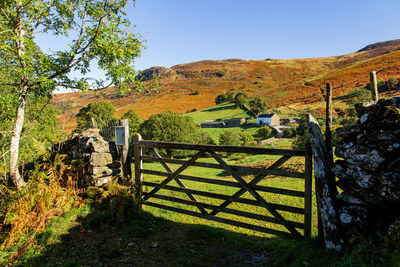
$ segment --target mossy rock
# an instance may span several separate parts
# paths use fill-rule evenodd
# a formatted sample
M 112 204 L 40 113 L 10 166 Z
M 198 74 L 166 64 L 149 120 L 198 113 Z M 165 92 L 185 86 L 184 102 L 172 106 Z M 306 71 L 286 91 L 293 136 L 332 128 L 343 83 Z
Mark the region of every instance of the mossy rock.
M 86 196 L 91 199 L 96 200 L 101 198 L 103 194 L 104 190 L 101 188 L 93 186 L 88 186 L 86 190 Z

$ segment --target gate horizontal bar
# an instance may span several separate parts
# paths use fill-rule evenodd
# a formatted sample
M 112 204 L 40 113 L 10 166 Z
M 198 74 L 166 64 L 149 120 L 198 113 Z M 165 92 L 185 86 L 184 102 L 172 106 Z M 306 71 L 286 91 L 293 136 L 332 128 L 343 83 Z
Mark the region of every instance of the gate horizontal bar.
M 248 174 L 246 175 L 255 174 L 259 174 L 279 176 L 304 179 L 305 175 L 304 173 L 296 172 L 292 172 L 280 170 L 272 169 L 267 169 L 248 167 L 229 165 L 232 169 L 241 174 Z M 147 157 L 142 157 L 142 159 L 155 162 L 159 162 L 179 164 L 184 164 L 188 161 L 183 160 L 169 159 L 163 158 Z M 220 169 L 225 169 L 221 165 L 217 164 L 209 163 L 196 162 L 191 166 Z
M 228 152 L 235 153 L 260 154 L 275 155 L 298 156 L 305 156 L 305 151 L 301 150 L 274 149 L 252 147 L 232 146 L 203 145 L 198 144 L 182 143 L 170 142 L 154 141 L 144 140 L 142 141 L 137 141 L 133 142 L 133 145 L 145 148 L 146 147 L 169 149 L 193 150 L 200 151 Z
M 177 177 L 178 179 L 194 181 L 203 183 L 221 185 L 238 188 L 242 188 L 242 186 L 237 182 L 221 180 L 193 176 L 185 175 L 180 175 Z M 257 185 L 250 186 L 258 191 L 278 194 L 304 198 L 305 194 L 304 192 L 300 191 L 285 189 Z M 157 171 L 152 170 L 142 169 L 142 174 L 148 174 L 166 177 L 168 177 L 169 173 Z
M 224 208 L 221 212 L 224 213 L 241 216 L 244 217 L 259 220 L 276 224 L 283 225 L 281 222 L 274 217 L 248 212 L 228 208 Z M 214 209 L 218 207 L 219 206 L 200 202 L 196 202 L 188 200 L 175 197 L 157 194 L 153 196 L 154 198 L 169 201 L 188 205 L 195 206 L 195 207 L 198 205 L 206 209 Z M 293 224 L 296 228 L 303 229 L 304 229 L 304 224 L 302 223 L 289 220 L 286 220 Z
M 245 223 L 232 220 L 224 218 L 213 216 L 211 216 L 187 210 L 152 202 L 144 202 L 143 205 L 146 205 L 158 208 L 172 211 L 192 216 L 206 219 L 231 225 L 249 229 L 261 232 L 286 238 L 291 238 L 292 236 L 290 233 L 272 229 Z
M 187 193 L 188 192 L 195 195 L 205 196 L 206 197 L 220 199 L 225 200 L 229 200 L 233 197 L 232 196 L 202 191 L 199 190 L 189 189 L 182 188 L 168 185 L 164 185 L 163 189 L 179 192 Z M 294 207 L 278 204 L 274 203 L 270 203 L 272 207 L 273 207 L 277 210 L 278 210 L 299 214 L 304 214 L 305 211 L 304 208 Z M 258 201 L 250 199 L 244 198 L 239 198 L 234 202 L 245 204 L 262 207 L 262 206 Z M 154 187 L 155 187 L 159 184 L 145 181 L 144 180 L 143 185 Z M 143 194 L 144 196 L 149 193 L 144 192 Z

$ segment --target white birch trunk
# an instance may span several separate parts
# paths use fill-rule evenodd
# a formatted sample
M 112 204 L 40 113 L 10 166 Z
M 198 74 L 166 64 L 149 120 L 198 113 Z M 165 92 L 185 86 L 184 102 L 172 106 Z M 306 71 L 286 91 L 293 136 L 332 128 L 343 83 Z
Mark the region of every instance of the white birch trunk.
M 18 167 L 19 148 L 22 129 L 23 128 L 25 111 L 25 99 L 27 91 L 26 81 L 24 71 L 21 76 L 19 89 L 18 92 L 19 96 L 16 120 L 14 124 L 10 145 L 10 150 L 9 169 L 11 182 L 19 189 L 24 187 L 26 184 L 23 179 L 23 178 L 19 172 Z M 16 42 L 17 52 L 20 62 L 22 70 L 25 68 L 25 63 L 24 59 L 25 53 L 25 46 L 24 42 L 25 32 L 22 23 L 22 19 L 20 15 L 18 15 L 18 24 L 15 30 L 15 33 L 18 38 Z M 18 0 L 17 5 L 17 11 L 19 14 L 21 4 Z
M 24 121 L 25 109 L 25 96 L 20 96 L 17 112 L 17 117 L 13 129 L 10 146 L 10 151 L 9 166 L 10 178 L 12 182 L 18 189 L 22 188 L 26 185 L 23 178 L 20 174 L 18 169 L 18 165 L 19 147 L 21 134 Z

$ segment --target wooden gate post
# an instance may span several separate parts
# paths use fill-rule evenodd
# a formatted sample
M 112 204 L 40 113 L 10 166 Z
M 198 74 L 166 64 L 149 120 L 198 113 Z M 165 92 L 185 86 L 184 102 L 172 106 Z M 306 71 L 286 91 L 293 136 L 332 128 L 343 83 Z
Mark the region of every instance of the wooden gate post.
M 136 202 L 136 204 L 139 210 L 141 210 L 141 205 L 143 189 L 143 184 L 142 165 L 143 165 L 142 158 L 142 147 L 136 144 L 134 144 L 134 156 L 135 176 L 134 184 L 133 182 L 132 185 L 134 192 L 134 198 Z M 140 134 L 136 134 L 134 138 L 134 143 L 139 142 L 143 139 L 142 138 Z
M 376 72 L 375 71 L 371 71 L 373 72 L 370 72 L 370 86 L 372 98 L 373 101 L 376 102 L 379 100 L 377 84 Z
M 320 227 L 323 231 L 323 236 L 320 236 L 324 241 L 326 248 L 332 250 L 341 251 L 343 248 L 343 243 L 338 214 L 336 208 L 335 199 L 338 193 L 335 182 L 335 178 L 331 170 L 332 166 L 330 160 L 328 159 L 326 147 L 323 138 L 320 127 L 318 123 L 313 116 L 307 114 L 308 129 L 310 137 L 310 141 L 314 158 L 314 166 L 315 186 L 318 211 L 320 215 L 318 225 L 320 234 Z
M 307 239 L 311 237 L 312 219 L 312 151 L 311 146 L 308 142 L 306 145 L 305 166 L 305 195 L 304 206 L 305 210 L 304 227 L 304 235 Z
M 131 161 L 131 159 L 129 147 L 129 120 L 127 119 L 124 119 L 120 120 L 120 126 L 125 126 L 126 128 L 126 140 L 128 140 L 128 143 L 122 146 L 121 149 L 121 161 L 124 178 L 128 179 L 128 181 L 132 180 Z

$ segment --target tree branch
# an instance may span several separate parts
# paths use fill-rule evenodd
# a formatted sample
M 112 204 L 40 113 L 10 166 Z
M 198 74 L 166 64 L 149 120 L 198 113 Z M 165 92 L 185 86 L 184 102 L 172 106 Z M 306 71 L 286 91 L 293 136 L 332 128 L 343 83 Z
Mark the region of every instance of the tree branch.
M 44 14 L 47 14 L 50 10 L 52 7 L 54 3 L 52 0 L 45 12 L 40 13 L 38 17 L 34 17 L 30 20 L 29 21 L 27 24 L 29 24 L 36 20 L 37 21 L 35 25 L 32 28 L 32 32 L 36 29 L 38 28 L 41 23 L 41 19 L 43 18 Z

